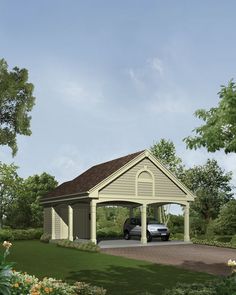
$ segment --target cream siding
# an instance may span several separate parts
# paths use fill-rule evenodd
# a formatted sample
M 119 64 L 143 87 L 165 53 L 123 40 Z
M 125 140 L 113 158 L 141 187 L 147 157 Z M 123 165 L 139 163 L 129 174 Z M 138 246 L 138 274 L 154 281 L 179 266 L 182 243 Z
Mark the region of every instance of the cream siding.
M 157 199 L 166 197 L 170 198 L 183 197 L 187 195 L 170 179 L 156 166 L 147 157 L 133 167 L 119 177 L 109 184 L 98 193 L 101 195 L 122 195 L 126 196 L 135 197 L 136 195 L 136 184 L 138 173 L 140 170 L 147 169 L 153 173 L 154 177 L 154 195 Z M 150 184 L 145 183 L 145 185 L 138 185 L 139 181 L 137 182 L 138 190 L 137 194 L 148 197 L 152 196 Z

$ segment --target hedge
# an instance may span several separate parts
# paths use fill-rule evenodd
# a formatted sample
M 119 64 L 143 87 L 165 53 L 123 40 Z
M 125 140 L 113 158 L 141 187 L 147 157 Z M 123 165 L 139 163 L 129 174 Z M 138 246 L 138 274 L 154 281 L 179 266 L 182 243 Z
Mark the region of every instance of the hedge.
M 98 252 L 100 251 L 100 247 L 95 244 L 94 243 L 89 241 L 89 242 L 84 243 L 74 242 L 67 240 L 61 240 L 56 242 L 56 245 L 60 247 L 71 248 L 78 250 L 81 250 L 91 252 Z
M 41 236 L 43 232 L 43 230 L 42 228 L 39 228 L 35 229 L 4 229 L 0 230 L 0 242 L 2 241 L 9 240 L 7 241 L 20 240 L 27 240 L 40 239 Z
M 235 248 L 236 250 L 236 245 L 231 243 L 231 242 L 226 243 L 224 242 L 220 242 L 213 240 L 201 240 L 196 238 L 192 238 L 191 240 L 193 243 L 194 244 L 206 245 L 219 247 L 230 248 Z

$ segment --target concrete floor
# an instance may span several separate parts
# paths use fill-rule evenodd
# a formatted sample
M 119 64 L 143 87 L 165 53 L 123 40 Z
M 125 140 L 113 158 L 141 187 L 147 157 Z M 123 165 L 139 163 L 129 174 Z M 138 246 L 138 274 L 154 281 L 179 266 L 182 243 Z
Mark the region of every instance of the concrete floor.
M 162 241 L 158 240 L 150 242 L 149 242 L 146 244 L 141 244 L 140 240 L 134 240 L 136 239 L 127 240 L 122 239 L 118 240 L 103 240 L 99 242 L 98 241 L 98 246 L 102 249 L 122 248 L 139 247 L 156 246 L 175 245 L 183 245 L 190 244 L 192 243 L 181 241 Z

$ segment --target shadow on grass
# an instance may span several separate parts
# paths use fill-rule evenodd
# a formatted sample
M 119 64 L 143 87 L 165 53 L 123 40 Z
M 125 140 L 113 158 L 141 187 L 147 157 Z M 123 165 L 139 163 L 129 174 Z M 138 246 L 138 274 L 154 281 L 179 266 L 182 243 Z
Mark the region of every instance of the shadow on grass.
M 198 282 L 203 282 L 212 279 L 210 275 L 188 271 L 172 267 L 161 265 L 137 265 L 137 267 L 127 267 L 108 265 L 106 270 L 83 270 L 70 272 L 66 279 L 69 281 L 84 281 L 94 285 L 101 286 L 108 290 L 108 294 L 125 294 L 129 295 L 140 294 L 162 294 L 163 290 L 175 286 L 177 282 L 189 283 Z
M 185 260 L 180 266 L 181 268 L 188 269 L 193 271 L 204 272 L 215 275 L 221 276 L 225 276 L 230 275 L 230 270 L 226 263 L 205 263 L 201 261 L 195 261 Z

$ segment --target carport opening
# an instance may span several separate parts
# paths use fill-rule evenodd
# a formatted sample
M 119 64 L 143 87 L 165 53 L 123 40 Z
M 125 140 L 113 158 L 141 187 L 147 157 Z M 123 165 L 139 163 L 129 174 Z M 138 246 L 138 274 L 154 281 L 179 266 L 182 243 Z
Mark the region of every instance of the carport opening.
M 129 203 L 123 204 L 119 204 L 112 202 L 108 204 L 99 203 L 97 209 L 97 241 L 99 242 L 105 240 L 124 240 L 124 224 L 127 219 L 132 217 L 141 220 L 141 215 L 140 204 Z M 174 204 L 169 205 L 163 204 L 160 207 L 160 204 L 152 204 L 147 207 L 147 216 L 148 220 L 156 220 L 158 223 L 167 225 L 170 231 L 171 236 L 170 237 L 171 239 L 180 240 L 184 240 L 184 218 L 183 213 L 182 206 Z M 158 235 L 153 237 L 152 241 L 158 241 L 165 240 L 165 238 Z M 136 235 L 132 235 L 131 240 L 140 240 L 140 235 L 138 234 Z M 157 213 L 154 205 L 158 205 L 158 213 Z

